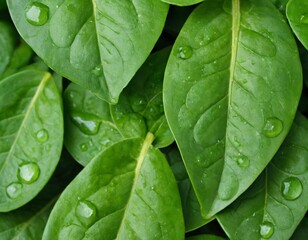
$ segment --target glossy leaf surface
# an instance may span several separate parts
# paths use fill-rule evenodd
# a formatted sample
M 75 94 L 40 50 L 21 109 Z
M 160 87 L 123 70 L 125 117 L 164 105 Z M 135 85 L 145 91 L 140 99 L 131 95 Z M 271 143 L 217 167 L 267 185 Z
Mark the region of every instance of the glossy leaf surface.
M 84 166 L 101 151 L 108 148 L 115 143 L 127 138 L 140 137 L 144 137 L 148 131 L 152 132 L 155 136 L 154 147 L 163 147 L 173 143 L 173 137 L 165 118 L 162 103 L 162 84 L 164 71 L 170 50 L 166 49 L 149 56 L 149 58 L 137 73 L 130 84 L 123 92 L 117 104 L 111 107 L 112 117 L 110 113 L 110 107 L 108 103 L 100 99 L 88 90 L 74 84 L 70 85 L 65 92 L 64 96 L 66 113 L 65 118 L 66 127 L 65 140 L 65 145 L 75 159 Z
M 201 214 L 200 204 L 199 203 L 186 171 L 185 167 L 179 152 L 177 148 L 167 149 L 166 155 L 172 170 L 174 174 L 177 181 L 182 203 L 182 210 L 184 215 L 185 225 L 185 229 L 187 233 L 198 228 L 204 225 L 210 221 L 210 219 L 204 219 Z
M 102 98 L 113 103 L 117 102 L 119 94 L 128 83 L 149 54 L 162 31 L 169 5 L 156 0 L 136 1 L 94 1 L 84 0 L 80 1 L 68 0 L 47 0 L 36 2 L 29 0 L 8 0 L 8 6 L 14 22 L 23 38 L 46 63 L 58 73 L 90 90 Z
M 298 115 L 284 143 L 266 169 L 253 185 L 231 205 L 223 211 L 217 215 L 217 217 L 222 226 L 231 239 L 249 239 L 253 240 L 266 239 L 288 240 L 304 216 L 308 209 L 308 152 L 307 148 L 308 140 L 308 120 L 302 116 Z
M 292 28 L 297 37 L 305 47 L 308 51 L 308 2 L 305 0 L 290 0 L 287 5 L 287 9 L 286 14 L 287 12 L 287 17 Z
M 295 113 L 301 92 L 302 82 L 301 67 L 295 41 L 289 28 L 279 11 L 268 0 L 225 1 L 206 1 L 196 8 L 184 26 L 174 45 L 166 70 L 164 85 L 164 100 L 166 115 L 172 131 L 178 144 L 202 210 L 204 217 L 210 217 L 224 208 L 238 197 L 252 183 L 265 167 L 278 149 L 289 130 Z
M 175 5 L 180 6 L 187 6 L 196 4 L 201 2 L 205 0 L 161 0 L 164 2 Z
M 174 177 L 163 155 L 150 145 L 154 135 L 148 134 L 146 140 L 137 139 L 125 140 L 116 144 L 109 148 L 85 167 L 64 191 L 52 212 L 47 224 L 43 237 L 44 240 L 51 239 L 123 239 L 139 239 L 145 236 L 149 239 L 184 239 L 184 226 L 180 201 Z M 81 184 L 88 187 L 80 188 Z
M 0 78 L 1 80 L 1 76 L 6 69 L 9 64 L 11 60 L 11 57 L 13 53 L 14 43 L 14 38 L 13 31 L 11 27 L 8 23 L 4 22 L 0 22 Z
M 35 197 L 44 186 L 52 174 L 59 160 L 63 141 L 63 116 L 61 99 L 57 88 L 49 73 L 40 72 L 32 70 L 28 70 L 11 76 L 5 79 L 0 82 L 0 187 L 0 211 L 5 212 L 20 207 Z

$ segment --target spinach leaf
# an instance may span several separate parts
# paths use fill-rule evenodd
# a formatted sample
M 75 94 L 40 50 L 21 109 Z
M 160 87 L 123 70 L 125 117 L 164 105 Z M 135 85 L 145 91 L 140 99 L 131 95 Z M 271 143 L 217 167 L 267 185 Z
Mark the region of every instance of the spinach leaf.
M 290 239 L 291 240 L 306 240 L 306 239 L 308 235 L 308 219 L 306 216 L 301 222 Z
M 180 6 L 187 6 L 199 3 L 205 0 L 162 0 L 160 1 L 175 5 Z
M 278 10 L 285 15 L 286 11 L 286 6 L 289 0 L 271 0 L 273 3 L 278 9 Z
M 21 72 L 4 79 L 0 83 L 0 158 L 0 212 L 6 212 L 18 208 L 31 200 L 39 193 L 51 176 L 59 160 L 62 147 L 63 137 L 63 116 L 60 96 L 57 88 L 49 73 L 40 72 L 32 70 Z
M 187 240 L 223 240 L 224 238 L 218 236 L 207 234 L 203 234 L 205 235 L 198 235 L 187 238 Z
M 169 163 L 177 181 L 182 203 L 182 210 L 184 215 L 185 225 L 185 229 L 187 233 L 198 228 L 204 225 L 213 219 L 204 219 L 201 214 L 200 205 L 197 199 L 196 195 L 192 186 L 183 162 L 179 152 L 177 148 L 173 147 L 174 148 L 164 150 Z
M 150 132 L 144 141 L 140 139 L 129 139 L 115 144 L 103 152 L 89 163 L 64 191 L 54 208 L 49 219 L 43 236 L 43 240 L 52 239 L 141 239 L 145 236 L 149 239 L 184 239 L 184 226 L 180 200 L 174 177 L 162 153 L 150 145 L 154 138 Z M 81 184 L 86 187 L 80 188 Z
M 231 0 L 222 0 L 212 1 L 208 0 L 196 8 L 185 24 L 175 43 L 166 68 L 164 84 L 164 101 L 166 117 L 182 154 L 190 178 L 201 206 L 202 213 L 205 218 L 209 218 L 227 206 L 248 188 L 265 167 L 275 154 L 288 132 L 295 114 L 302 88 L 302 73 L 296 44 L 289 28 L 280 12 L 268 0 L 251 0 L 247 1 Z
M 66 132 L 65 133 L 65 145 L 74 158 L 84 166 L 101 151 L 124 139 L 136 137 L 144 137 L 149 130 L 155 135 L 154 147 L 163 147 L 173 143 L 173 137 L 170 131 L 164 116 L 162 98 L 162 85 L 164 72 L 170 49 L 165 49 L 153 54 L 152 54 L 137 73 L 131 82 L 121 95 L 118 104 L 111 106 L 106 102 L 101 100 L 88 90 L 76 85 L 72 84 L 65 90 L 64 99 L 66 112 L 65 117 Z
M 308 48 L 308 2 L 305 0 L 290 0 L 287 5 L 287 11 L 286 11 L 289 22 L 295 34 L 301 42 L 305 47 L 307 50 Z
M 7 0 L 8 6 L 14 22 L 23 38 L 46 63 L 58 73 L 90 90 L 105 100 L 116 103 L 121 92 L 131 79 L 149 54 L 162 31 L 168 9 L 168 5 L 156 0 L 118 1 L 104 1 L 45 0 L 37 3 L 30 0 Z
M 307 200 L 308 196 L 308 152 L 307 148 L 308 142 L 308 120 L 302 116 L 298 115 L 284 143 L 266 169 L 263 173 L 251 187 L 230 206 L 216 216 L 226 233 L 233 239 L 272 239 L 282 240 L 289 239 L 308 209 L 308 204 Z
M 9 64 L 11 60 L 12 55 L 14 50 L 14 45 L 15 45 L 13 29 L 12 28 L 8 23 L 0 21 L 0 68 L 0 78 L 1 80 L 1 76 L 6 69 Z

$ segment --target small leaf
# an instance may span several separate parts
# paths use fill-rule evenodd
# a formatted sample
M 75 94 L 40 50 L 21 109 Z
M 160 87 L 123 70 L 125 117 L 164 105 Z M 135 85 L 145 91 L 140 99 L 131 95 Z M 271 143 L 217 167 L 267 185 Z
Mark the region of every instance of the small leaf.
M 305 0 L 290 0 L 287 5 L 287 12 L 286 10 L 287 17 L 292 28 L 294 32 L 297 37 L 305 47 L 308 51 L 308 2 Z
M 11 60 L 15 43 L 14 40 L 14 36 L 13 31 L 11 27 L 8 23 L 4 22 L 0 22 L 0 60 L 1 58 L 0 65 L 0 80 L 2 77 L 2 75 L 8 66 Z
M 163 155 L 156 149 L 151 146 L 153 135 L 148 133 L 146 140 L 136 139 L 125 140 L 114 145 L 103 152 L 97 158 L 93 159 L 71 183 L 65 190 L 56 204 L 49 219 L 43 236 L 44 240 L 53 239 L 74 239 L 78 238 L 89 239 L 138 239 L 146 236 L 150 239 L 184 239 L 184 226 L 180 200 L 173 175 Z M 86 188 L 79 188 L 82 184 Z
M 222 0 L 212 1 L 208 0 L 198 6 L 187 20 L 173 47 L 166 69 L 164 83 L 164 101 L 167 120 L 176 140 L 181 152 L 194 189 L 201 206 L 203 217 L 209 218 L 227 206 L 249 187 L 270 161 L 278 149 L 288 132 L 292 123 L 300 97 L 302 86 L 301 66 L 296 44 L 290 29 L 280 12 L 267 0 L 250 1 L 228 0 Z
M 201 2 L 205 0 L 162 0 L 162 2 L 164 2 L 175 5 L 180 6 L 187 6 L 196 4 Z
M 17 208 L 28 202 L 37 195 L 47 182 L 52 174 L 59 160 L 62 147 L 63 137 L 63 116 L 61 104 L 61 99 L 57 88 L 50 74 L 32 70 L 28 70 L 11 76 L 5 79 L 0 82 L 0 186 L 0 212 L 6 212 Z
M 275 156 L 266 169 L 253 185 L 231 205 L 223 211 L 217 215 L 218 220 L 231 239 L 249 239 L 253 240 L 266 239 L 288 240 L 304 216 L 308 209 L 308 151 L 306 147 L 308 143 L 308 120 L 302 116 L 298 115 L 285 141 Z
M 105 0 L 99 1 L 49 0 L 41 2 L 34 2 L 30 0 L 7 0 L 8 6 L 14 22 L 23 38 L 46 63 L 59 74 L 90 90 L 103 99 L 113 103 L 117 102 L 119 95 L 148 56 L 162 31 L 168 10 L 168 5 L 156 0 L 118 1 L 109 1 Z

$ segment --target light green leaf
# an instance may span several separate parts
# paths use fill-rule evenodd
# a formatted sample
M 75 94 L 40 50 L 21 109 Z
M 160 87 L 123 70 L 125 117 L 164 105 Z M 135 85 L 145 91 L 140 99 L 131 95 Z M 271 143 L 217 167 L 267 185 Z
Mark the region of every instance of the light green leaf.
M 31 0 L 8 0 L 8 6 L 14 22 L 23 38 L 46 63 L 59 74 L 84 87 L 89 89 L 103 99 L 115 103 L 123 89 L 128 83 L 149 54 L 162 31 L 169 5 L 156 0 L 140 0 L 134 1 L 124 0 L 120 1 L 94 0 L 84 0 L 80 1 L 70 0 L 44 0 L 36 3 Z
M 32 70 L 28 70 L 11 76 L 5 79 L 0 82 L 0 187 L 0 212 L 6 212 L 17 208 L 28 202 L 37 195 L 47 182 L 52 174 L 59 160 L 63 141 L 63 116 L 61 99 L 57 88 L 50 74 Z
M 287 5 L 287 11 L 286 11 L 289 22 L 294 32 L 297 37 L 305 47 L 308 51 L 308 2 L 305 0 L 290 0 Z
M 187 6 L 196 4 L 201 2 L 205 0 L 162 0 L 160 1 L 175 5 L 180 6 Z
M 74 158 L 84 166 L 101 151 L 124 139 L 138 137 L 145 137 L 146 133 L 150 131 L 154 134 L 155 138 L 153 145 L 156 147 L 164 147 L 171 144 L 174 140 L 171 132 L 168 126 L 164 115 L 162 99 L 162 85 L 165 66 L 169 55 L 170 49 L 165 49 L 151 55 L 134 77 L 132 81 L 123 92 L 119 100 L 118 104 L 111 106 L 112 117 L 110 113 L 110 105 L 97 97 L 89 91 L 72 83 L 65 92 L 64 99 L 66 112 L 65 119 L 66 126 L 65 139 L 65 145 Z
M 49 219 L 43 236 L 43 240 L 70 239 L 126 239 L 141 239 L 145 237 L 149 239 L 184 239 L 184 226 L 179 195 L 174 177 L 163 155 L 150 145 L 154 138 L 152 134 L 148 134 L 146 140 L 136 139 L 125 140 L 116 144 L 109 148 L 87 165 L 65 190 L 56 204 Z M 86 187 L 80 188 L 81 184 Z
M 275 156 L 266 169 L 253 185 L 231 205 L 216 216 L 225 231 L 231 239 L 244 240 L 248 239 L 255 240 L 263 239 L 284 240 L 289 239 L 304 216 L 308 209 L 308 152 L 307 148 L 308 142 L 308 120 L 302 116 L 298 115 L 288 136 L 283 144 Z
M 252 184 L 275 154 L 288 132 L 295 114 L 302 88 L 302 73 L 296 44 L 289 27 L 280 13 L 268 0 L 249 0 L 245 1 L 233 0 L 222 0 L 212 1 L 208 0 L 196 8 L 185 24 L 175 43 L 166 68 L 164 84 L 164 101 L 167 120 L 179 147 L 202 210 L 203 216 L 209 218 L 227 206 Z

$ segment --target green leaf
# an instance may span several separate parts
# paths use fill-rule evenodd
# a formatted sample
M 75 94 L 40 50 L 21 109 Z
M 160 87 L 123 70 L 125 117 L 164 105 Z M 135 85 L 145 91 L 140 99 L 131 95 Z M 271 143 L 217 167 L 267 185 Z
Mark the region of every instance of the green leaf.
M 6 69 L 10 62 L 14 49 L 15 42 L 14 41 L 14 36 L 13 31 L 11 27 L 8 23 L 2 22 L 0 22 L 0 69 L 0 79 L 3 77 L 1 76 Z
M 53 172 L 59 160 L 63 141 L 63 116 L 60 96 L 57 88 L 50 74 L 31 70 L 28 70 L 11 76 L 5 79 L 0 82 L 0 187 L 0 212 L 6 212 L 17 208 L 28 202 L 37 195 L 49 179 Z
M 203 235 L 198 235 L 187 238 L 185 239 L 190 240 L 223 240 L 224 238 L 217 236 L 209 234 L 205 234 Z
M 292 28 L 294 32 L 297 37 L 305 47 L 307 50 L 308 48 L 308 2 L 305 0 L 290 0 L 287 5 L 287 12 L 286 10 L 287 17 Z
M 199 203 L 186 171 L 185 167 L 179 152 L 177 148 L 173 147 L 173 148 L 165 150 L 166 151 L 166 156 L 177 181 L 182 203 L 182 208 L 184 216 L 185 224 L 185 229 L 187 233 L 198 228 L 206 224 L 213 219 L 204 219 L 201 214 L 200 204 Z
M 202 210 L 203 216 L 209 218 L 227 206 L 249 187 L 266 166 L 278 149 L 288 132 L 295 114 L 302 88 L 302 73 L 296 44 L 289 28 L 279 11 L 267 0 L 254 0 L 246 1 L 232 0 L 206 1 L 196 8 L 184 26 L 174 45 L 166 68 L 164 84 L 164 101 L 167 120 L 178 144 Z
M 164 72 L 170 49 L 165 49 L 153 54 L 152 54 L 137 73 L 134 78 L 121 95 L 118 104 L 112 106 L 97 97 L 89 91 L 72 83 L 66 90 L 64 96 L 64 100 L 66 112 L 65 117 L 66 130 L 65 135 L 65 145 L 74 158 L 84 166 L 101 151 L 124 139 L 138 137 L 145 137 L 146 133 L 150 131 L 154 134 L 155 138 L 153 145 L 156 147 L 164 147 L 170 145 L 174 140 L 171 132 L 168 126 L 164 115 L 162 99 L 162 85 Z M 112 117 L 110 112 L 111 107 Z
M 271 162 L 263 173 L 252 186 L 231 205 L 216 216 L 225 231 L 232 239 L 243 240 L 249 239 L 253 240 L 266 239 L 288 240 L 304 216 L 308 209 L 308 152 L 307 148 L 308 142 L 308 120 L 302 116 L 298 115 L 285 141 Z
M 304 218 L 303 218 L 301 222 L 298 227 L 297 227 L 295 231 L 290 239 L 291 240 L 306 240 L 306 239 L 308 235 L 308 218 L 306 217 Z
M 43 240 L 52 239 L 130 239 L 141 239 L 145 236 L 149 239 L 184 239 L 184 226 L 180 200 L 177 190 L 175 179 L 163 155 L 156 149 L 151 146 L 153 135 L 148 133 L 146 140 L 136 139 L 125 140 L 116 144 L 109 148 L 87 165 L 65 190 L 56 204 L 49 219 L 43 236 Z M 81 184 L 86 187 L 80 188 Z
M 289 0 L 271 0 L 276 7 L 277 7 L 279 11 L 285 15 L 286 11 L 286 6 Z
M 180 6 L 187 6 L 196 4 L 201 2 L 205 0 L 162 0 L 160 1 L 175 5 Z
M 14 22 L 23 38 L 46 63 L 59 74 L 84 87 L 91 90 L 101 98 L 114 103 L 118 101 L 118 96 L 134 75 L 149 54 L 162 31 L 168 9 L 168 5 L 156 0 L 118 1 L 101 1 L 47 0 L 36 2 L 29 0 L 8 0 L 8 6 Z

